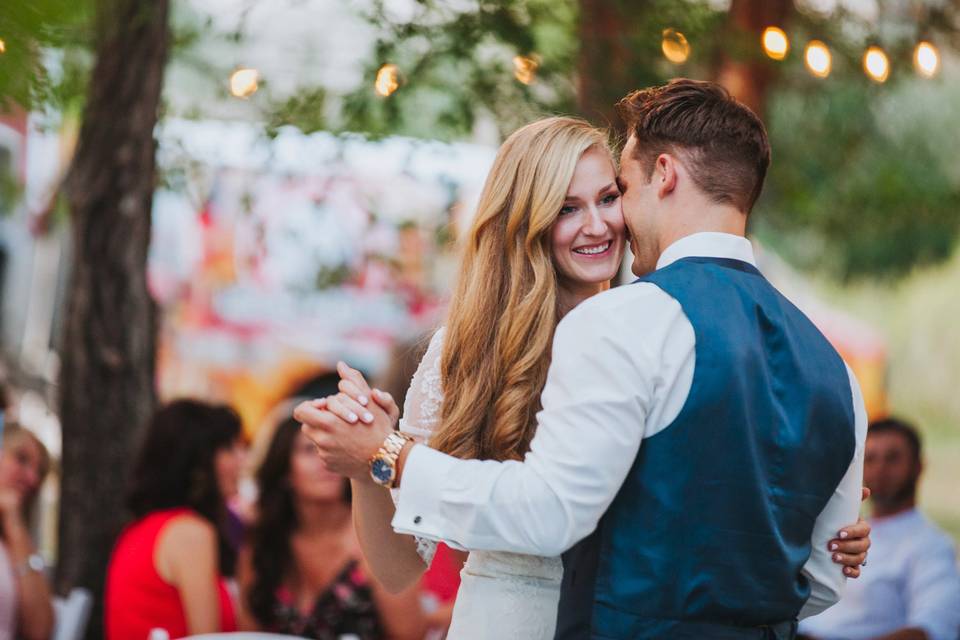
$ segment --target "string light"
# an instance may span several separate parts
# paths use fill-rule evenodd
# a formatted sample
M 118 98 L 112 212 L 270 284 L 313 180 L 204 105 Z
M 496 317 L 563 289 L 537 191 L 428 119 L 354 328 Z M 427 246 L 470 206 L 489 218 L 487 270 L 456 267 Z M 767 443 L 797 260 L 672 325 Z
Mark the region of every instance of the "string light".
M 5 53 L 6 49 L 5 45 L 5 41 L 2 39 L 0 39 L 0 54 Z
M 241 68 L 234 71 L 230 77 L 230 90 L 232 95 L 239 98 L 247 98 L 258 90 L 259 73 L 256 69 L 248 68 Z
M 914 61 L 915 67 L 920 74 L 927 78 L 931 78 L 937 73 L 939 66 L 939 54 L 937 49 L 932 43 L 925 41 L 921 41 L 917 46 L 914 53 Z
M 539 60 L 535 57 L 517 55 L 513 58 L 514 72 L 515 78 L 520 82 L 526 85 L 530 85 L 535 79 L 537 71 L 539 67 Z
M 375 89 L 377 94 L 383 97 L 387 97 L 393 94 L 400 86 L 400 76 L 398 67 L 394 64 L 384 64 L 378 71 L 375 82 Z
M 675 64 L 682 64 L 688 59 L 691 49 L 689 44 L 684 34 L 672 28 L 669 28 L 662 31 L 662 51 L 667 60 Z
M 889 75 L 889 61 L 884 51 L 880 48 L 876 46 L 871 46 L 866 51 L 863 60 L 863 67 L 867 75 L 876 82 L 881 83 L 885 82 Z
M 832 57 L 829 48 L 822 42 L 818 40 L 814 40 L 807 44 L 805 52 L 805 63 L 809 71 L 816 77 L 825 78 L 829 76 L 832 66 Z
M 774 26 L 770 26 L 765 29 L 762 36 L 762 42 L 766 55 L 775 60 L 783 60 L 786 56 L 789 50 L 789 40 L 785 32 L 781 29 Z

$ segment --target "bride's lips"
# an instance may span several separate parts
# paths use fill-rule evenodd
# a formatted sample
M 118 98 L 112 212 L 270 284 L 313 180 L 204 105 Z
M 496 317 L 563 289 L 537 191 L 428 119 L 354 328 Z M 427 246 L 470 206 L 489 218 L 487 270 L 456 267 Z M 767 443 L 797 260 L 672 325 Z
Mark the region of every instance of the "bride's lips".
M 613 247 L 613 240 L 608 240 L 604 242 L 592 245 L 586 245 L 574 248 L 572 250 L 576 255 L 589 259 L 606 257 L 611 251 Z

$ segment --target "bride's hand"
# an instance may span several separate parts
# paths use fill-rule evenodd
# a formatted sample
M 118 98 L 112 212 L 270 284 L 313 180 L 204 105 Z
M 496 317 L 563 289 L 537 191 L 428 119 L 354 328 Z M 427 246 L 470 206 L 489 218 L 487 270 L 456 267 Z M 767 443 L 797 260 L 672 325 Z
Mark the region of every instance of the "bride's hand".
M 337 363 L 337 371 L 341 379 L 338 386 L 340 392 L 350 397 L 364 407 L 368 405 L 369 400 L 372 396 L 372 391 L 362 374 L 357 370 L 350 367 L 342 361 Z
M 371 399 L 388 414 L 391 420 L 395 423 L 399 417 L 400 411 L 391 394 L 377 389 L 372 389 L 359 371 L 350 367 L 342 362 L 338 362 L 337 371 L 341 378 L 338 387 L 340 394 L 338 394 L 339 401 L 332 404 L 335 414 L 344 409 L 342 417 L 348 419 L 350 413 L 363 421 L 368 422 L 369 411 L 365 410 Z
M 828 547 L 832 554 L 835 563 L 843 565 L 844 574 L 851 578 L 859 578 L 861 571 L 860 567 L 865 565 L 867 553 L 871 545 L 870 535 L 871 531 L 870 524 L 860 518 L 856 524 L 842 529 L 839 533 L 839 537 L 829 542 Z M 864 486 L 862 493 L 862 500 L 866 500 L 870 494 L 870 490 Z

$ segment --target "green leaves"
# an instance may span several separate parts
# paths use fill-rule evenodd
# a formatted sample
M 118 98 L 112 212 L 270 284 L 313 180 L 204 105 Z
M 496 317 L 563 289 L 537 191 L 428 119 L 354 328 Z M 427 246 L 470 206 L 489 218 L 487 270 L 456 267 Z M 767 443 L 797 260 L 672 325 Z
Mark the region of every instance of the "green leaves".
M 14 0 L 0 3 L 0 37 L 4 42 L 4 52 L 0 54 L 0 110 L 10 110 L 15 103 L 28 108 L 50 102 L 59 106 L 70 103 L 75 94 L 78 83 L 75 73 L 80 62 L 71 54 L 51 55 L 51 49 L 66 52 L 88 47 L 92 37 L 91 23 L 93 12 L 93 0 L 40 0 L 20 1 Z

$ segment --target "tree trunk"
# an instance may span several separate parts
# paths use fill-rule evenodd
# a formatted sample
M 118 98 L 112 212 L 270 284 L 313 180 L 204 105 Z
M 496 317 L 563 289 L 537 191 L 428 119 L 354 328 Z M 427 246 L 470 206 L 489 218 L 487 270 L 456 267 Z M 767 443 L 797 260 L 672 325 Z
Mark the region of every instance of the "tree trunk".
M 761 37 L 765 27 L 772 26 L 784 27 L 794 8 L 792 0 L 732 0 L 729 12 L 729 37 L 716 74 L 716 80 L 760 116 L 763 117 L 767 92 L 775 76 L 777 65 L 762 54 Z
M 61 594 L 76 586 L 91 589 L 96 601 L 86 637 L 102 637 L 102 595 L 109 554 L 123 518 L 128 469 L 141 429 L 155 406 L 155 309 L 147 287 L 146 266 L 155 178 L 155 131 L 169 39 L 169 0 L 98 0 L 96 58 L 77 150 L 65 186 L 70 206 L 74 257 L 66 307 L 60 386 L 60 412 L 63 434 L 63 480 L 61 492 L 57 589 Z
M 628 16 L 629 12 L 624 10 L 621 0 L 580 0 L 579 7 L 578 37 L 581 44 L 577 67 L 577 97 L 578 109 L 583 116 L 596 124 L 619 129 L 621 124 L 614 105 L 625 95 L 631 84 L 630 65 L 631 57 Z

